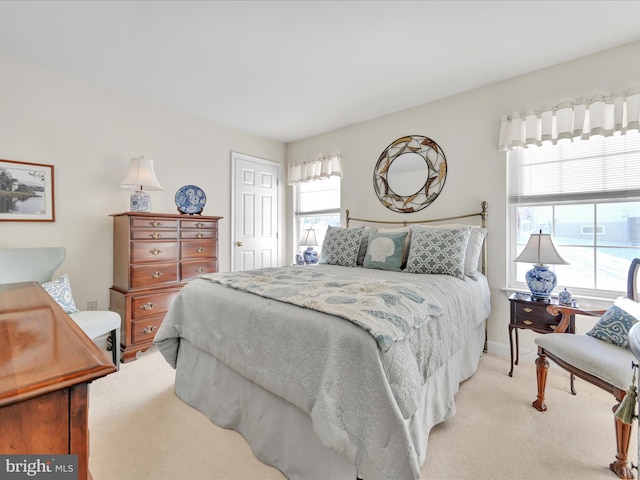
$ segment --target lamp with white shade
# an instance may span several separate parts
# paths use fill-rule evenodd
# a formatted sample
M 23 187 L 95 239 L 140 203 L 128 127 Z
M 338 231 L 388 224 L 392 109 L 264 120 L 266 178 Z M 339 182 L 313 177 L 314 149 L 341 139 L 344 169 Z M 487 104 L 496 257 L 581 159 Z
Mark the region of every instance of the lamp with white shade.
M 318 258 L 318 253 L 314 250 L 313 246 L 318 246 L 318 244 L 314 228 L 309 228 L 305 230 L 305 231 L 298 245 L 301 246 L 306 246 L 307 248 L 303 253 L 303 257 L 306 264 L 317 264 L 319 259 Z
M 150 191 L 163 190 L 155 174 L 152 160 L 141 157 L 131 159 L 128 172 L 120 185 L 121 188 L 133 189 L 136 191 L 130 195 L 130 211 L 135 212 L 151 212 L 151 199 L 149 195 L 145 190 Z
M 531 234 L 530 238 L 524 249 L 514 261 L 534 264 L 532 269 L 526 272 L 526 281 L 532 296 L 533 300 L 548 300 L 553 290 L 557 284 L 557 278 L 554 272 L 550 271 L 547 265 L 560 264 L 569 264 L 560 255 L 550 234 L 543 234 L 540 229 L 539 233 Z

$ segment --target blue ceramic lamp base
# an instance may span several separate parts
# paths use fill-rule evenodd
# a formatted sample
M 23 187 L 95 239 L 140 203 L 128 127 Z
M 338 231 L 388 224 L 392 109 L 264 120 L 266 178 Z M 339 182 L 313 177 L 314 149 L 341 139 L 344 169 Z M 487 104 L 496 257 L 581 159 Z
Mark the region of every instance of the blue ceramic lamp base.
M 308 247 L 303 253 L 303 257 L 306 264 L 317 264 L 319 259 L 318 258 L 318 253 L 312 248 L 314 247 Z
M 541 265 L 535 264 L 532 269 L 526 272 L 526 282 L 534 300 L 549 300 L 551 293 L 557 284 L 557 278 L 554 272 L 550 271 L 546 265 Z

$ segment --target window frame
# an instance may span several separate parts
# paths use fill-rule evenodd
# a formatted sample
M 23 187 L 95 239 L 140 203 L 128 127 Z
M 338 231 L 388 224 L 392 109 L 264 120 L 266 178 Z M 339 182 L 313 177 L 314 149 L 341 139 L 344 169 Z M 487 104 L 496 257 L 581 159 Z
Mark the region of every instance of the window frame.
M 598 269 L 602 267 L 602 260 L 597 259 L 608 249 L 636 249 L 640 247 L 632 242 L 627 245 L 611 245 L 598 240 L 606 233 L 604 225 L 598 223 L 599 206 L 610 204 L 636 203 L 635 208 L 640 201 L 638 194 L 640 185 L 633 185 L 625 190 L 609 190 L 588 192 L 577 195 L 558 193 L 551 195 L 530 195 L 517 197 L 512 192 L 513 178 L 511 169 L 520 167 L 521 163 L 509 156 L 522 153 L 507 151 L 507 184 L 508 250 L 507 280 L 510 290 L 529 291 L 526 283 L 518 278 L 518 265 L 527 270 L 527 266 L 513 261 L 517 256 L 519 246 L 523 247 L 522 238 L 518 244 L 518 209 L 529 207 L 551 207 L 550 233 L 556 237 L 557 207 L 588 205 L 592 206 L 593 223 L 581 226 L 581 232 L 584 226 L 595 231 L 587 235 L 590 240 L 589 244 L 577 242 L 568 244 L 556 241 L 560 250 L 564 247 L 569 247 L 574 250 L 583 247 L 592 249 L 593 272 L 592 270 L 593 289 L 565 284 L 560 274 L 554 294 L 566 286 L 574 295 L 582 298 L 611 299 L 626 293 L 624 287 L 620 290 L 606 289 L 606 276 Z M 601 158 L 605 162 L 608 152 L 603 152 Z M 559 150 L 557 162 L 564 160 Z M 627 132 L 627 135 L 640 135 L 638 132 Z M 622 271 L 620 275 L 624 277 L 626 272 Z M 556 270 L 553 264 L 549 269 Z M 633 256 L 640 256 L 639 252 Z M 620 141 L 626 142 L 626 138 Z M 532 148 L 544 148 L 544 146 Z

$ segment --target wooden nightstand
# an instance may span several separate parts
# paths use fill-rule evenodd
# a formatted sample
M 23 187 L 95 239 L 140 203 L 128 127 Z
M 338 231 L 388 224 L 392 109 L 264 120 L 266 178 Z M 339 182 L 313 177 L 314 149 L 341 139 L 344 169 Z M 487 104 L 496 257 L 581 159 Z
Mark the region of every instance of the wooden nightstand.
M 518 293 L 514 293 L 509 297 L 510 305 L 510 315 L 509 334 L 511 358 L 511 368 L 509 372 L 509 376 L 513 375 L 514 364 L 518 366 L 519 356 L 519 340 L 518 329 L 529 329 L 541 334 L 552 333 L 560 322 L 561 316 L 554 316 L 548 313 L 546 309 L 549 305 L 558 304 L 558 298 L 553 298 L 548 301 L 538 301 L 532 300 L 530 295 Z M 575 333 L 575 316 L 571 316 L 569 325 L 566 331 L 569 333 Z M 516 346 L 514 363 L 514 354 L 513 335 L 514 329 Z M 571 392 L 575 393 L 573 385 L 573 375 L 571 375 Z

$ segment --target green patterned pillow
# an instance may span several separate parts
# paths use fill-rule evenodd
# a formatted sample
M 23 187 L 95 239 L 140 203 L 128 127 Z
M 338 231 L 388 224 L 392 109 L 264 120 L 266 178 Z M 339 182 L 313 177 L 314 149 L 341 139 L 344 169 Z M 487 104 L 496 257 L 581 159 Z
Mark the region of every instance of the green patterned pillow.
M 628 337 L 629 331 L 634 324 L 640 319 L 640 305 L 629 298 L 620 297 L 615 300 L 613 305 L 606 311 L 592 329 L 585 334 L 624 348 L 629 349 Z
M 387 233 L 375 232 L 370 234 L 368 246 L 363 265 L 367 268 L 386 270 L 400 271 L 402 266 L 403 250 L 405 239 L 408 234 L 407 232 L 397 233 Z
M 358 253 L 360 248 L 364 227 L 352 228 L 333 227 L 329 226 L 325 235 L 320 256 L 319 263 L 324 264 L 338 265 L 351 267 L 355 267 L 357 264 Z
M 62 308 L 67 314 L 75 313 L 79 311 L 75 303 L 69 281 L 68 275 L 64 274 L 55 280 L 42 284 L 42 286 L 49 294 Z
M 465 254 L 471 230 L 471 226 L 464 226 L 452 228 L 439 228 L 420 226 L 412 226 L 410 249 L 405 272 L 412 273 L 435 274 L 443 274 L 453 276 L 464 280 L 465 275 L 464 268 Z

